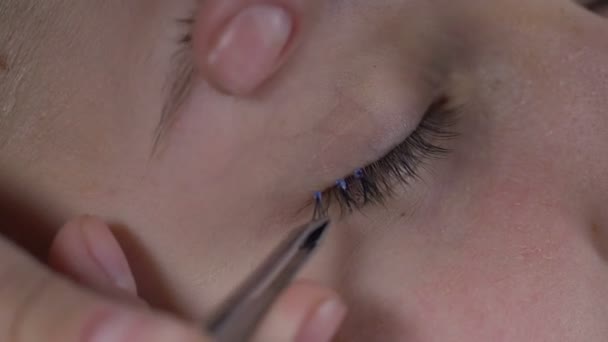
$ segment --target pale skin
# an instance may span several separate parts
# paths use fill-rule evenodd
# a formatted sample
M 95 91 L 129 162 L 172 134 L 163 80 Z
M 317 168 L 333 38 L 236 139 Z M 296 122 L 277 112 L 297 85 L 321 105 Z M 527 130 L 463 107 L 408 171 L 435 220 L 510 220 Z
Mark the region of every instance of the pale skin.
M 395 194 L 382 206 L 368 206 L 343 216 L 333 207 L 334 224 L 326 244 L 301 276 L 323 286 L 304 283 L 310 301 L 296 305 L 305 314 L 326 298 L 338 298 L 328 287 L 340 294 L 349 311 L 337 341 L 604 341 L 608 336 L 605 320 L 608 305 L 607 236 L 608 159 L 604 150 L 608 142 L 607 21 L 570 1 L 383 0 L 379 1 L 264 1 L 206 2 L 199 8 L 196 1 L 144 1 L 99 3 L 66 0 L 44 15 L 67 17 L 27 40 L 27 55 L 14 64 L 9 63 L 0 98 L 12 114 L 6 119 L 0 159 L 9 227 L 5 231 L 31 250 L 48 246 L 64 221 L 83 213 L 95 214 L 112 227 L 134 274 L 120 283 L 132 293 L 135 282 L 142 300 L 198 323 L 292 227 L 309 219 L 311 212 L 305 209 L 313 193 L 380 157 L 414 131 L 428 104 L 439 94 L 448 96 L 460 109 L 454 129 L 459 136 L 443 143 L 452 151 L 442 159 L 429 161 L 420 181 L 395 186 Z M 209 57 L 225 19 L 254 4 L 280 6 L 295 23 L 287 46 L 270 61 L 235 74 L 232 57 Z M 152 152 L 167 76 L 171 71 L 176 37 L 183 30 L 171 20 L 193 13 L 192 58 L 198 72 L 191 92 Z M 88 266 L 70 264 L 70 231 L 56 240 L 54 266 L 100 292 L 114 294 Z M 284 341 L 270 330 L 267 341 Z M 297 317 L 289 321 L 306 323 L 307 318 Z
M 11 208 L 2 232 L 42 259 L 43 265 L 35 261 L 22 250 L 4 238 L 0 239 L 1 276 L 3 280 L 0 293 L 0 341 L 72 341 L 95 342 L 148 341 L 211 341 L 213 336 L 206 335 L 204 318 L 189 319 L 148 304 L 138 287 L 145 280 L 134 276 L 121 244 L 116 238 L 117 229 L 112 229 L 98 217 L 86 216 L 71 220 L 59 229 L 53 229 L 51 221 L 43 223 L 36 214 L 21 211 L 16 198 L 5 198 L 4 204 Z M 336 332 L 346 312 L 346 307 L 334 291 L 310 281 L 296 281 L 280 295 L 254 336 L 253 341 L 329 341 Z M 15 32 L 9 20 L 2 19 L 3 23 L 9 23 L 7 30 L 0 30 L 0 77 L 0 86 L 3 90 L 3 113 L 12 113 L 16 104 L 15 98 L 21 95 L 17 90 L 25 73 L 27 78 L 36 73 L 22 72 L 29 56 L 19 54 L 10 37 Z M 33 17 L 39 13 L 27 7 L 28 2 L 8 2 L 0 3 L 0 17 L 15 19 L 14 23 L 27 20 L 20 16 Z M 206 1 L 208 9 L 216 8 L 214 18 L 232 15 L 248 3 L 239 1 Z M 238 89 L 252 91 L 275 72 L 289 55 L 289 49 L 283 49 L 281 58 L 267 64 L 268 69 L 249 81 L 250 89 Z M 301 17 L 306 8 L 299 0 L 283 0 L 281 5 L 297 10 L 293 15 Z M 20 39 L 38 39 L 40 32 L 28 37 L 26 30 L 18 33 Z M 224 84 L 210 73 L 203 78 L 219 86 Z M 215 66 L 213 70 L 201 66 L 200 71 L 220 70 Z M 41 97 L 47 96 L 48 92 L 43 90 Z M 40 8 L 42 3 L 31 3 Z M 49 15 L 43 7 L 42 14 Z

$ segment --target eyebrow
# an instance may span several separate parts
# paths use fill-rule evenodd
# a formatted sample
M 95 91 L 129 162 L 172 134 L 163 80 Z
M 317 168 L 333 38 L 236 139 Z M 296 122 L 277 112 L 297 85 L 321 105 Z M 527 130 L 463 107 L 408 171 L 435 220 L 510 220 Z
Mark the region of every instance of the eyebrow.
M 191 47 L 192 35 L 189 33 L 177 42 L 181 46 L 173 57 L 173 70 L 171 71 L 165 87 L 166 91 L 165 100 L 163 104 L 159 122 L 155 130 L 152 154 L 154 155 L 158 150 L 166 133 L 171 127 L 175 121 L 178 112 L 191 93 L 193 85 L 195 70 L 191 52 Z M 184 24 L 191 24 L 193 19 L 184 19 L 177 22 Z

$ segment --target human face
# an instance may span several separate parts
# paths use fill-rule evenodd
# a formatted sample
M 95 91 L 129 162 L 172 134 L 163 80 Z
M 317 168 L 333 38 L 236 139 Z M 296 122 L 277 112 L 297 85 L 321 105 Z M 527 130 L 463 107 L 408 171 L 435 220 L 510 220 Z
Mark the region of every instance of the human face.
M 24 197 L 33 212 L 55 223 L 82 212 L 97 214 L 114 223 L 134 269 L 142 297 L 154 304 L 200 320 L 292 227 L 310 218 L 312 193 L 329 188 L 336 195 L 335 181 L 376 162 L 415 133 L 426 115 L 434 115 L 453 136 L 444 139 L 428 133 L 429 142 L 449 151 L 436 158 L 424 158 L 416 179 L 405 177 L 406 187 L 394 178 L 385 178 L 393 192 L 380 204 L 367 204 L 351 212 L 333 203 L 329 212 L 335 220 L 327 242 L 303 275 L 334 287 L 351 307 L 341 338 L 346 341 L 419 341 L 606 340 L 608 333 L 604 320 L 608 305 L 608 217 L 603 207 L 608 201 L 608 158 L 604 150 L 608 142 L 607 23 L 570 1 L 381 0 L 319 1 L 318 12 L 296 52 L 283 69 L 252 96 L 231 97 L 216 91 L 196 74 L 188 94 L 158 137 L 158 123 L 177 61 L 190 55 L 178 42 L 189 26 L 175 22 L 196 10 L 197 1 L 54 1 L 33 11 L 65 20 L 52 20 L 52 27 L 33 37 L 28 55 L 14 71 L 19 77 L 10 108 L 20 115 L 6 124 L 12 129 L 0 155 L 6 187 Z M 436 111 L 427 111 L 442 98 L 449 100 Z

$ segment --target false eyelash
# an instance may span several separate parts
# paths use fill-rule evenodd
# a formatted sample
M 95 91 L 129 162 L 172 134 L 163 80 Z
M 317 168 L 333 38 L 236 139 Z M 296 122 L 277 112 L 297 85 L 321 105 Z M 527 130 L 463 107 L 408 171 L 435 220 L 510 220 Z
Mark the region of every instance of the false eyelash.
M 326 204 L 323 200 L 323 193 L 321 192 L 316 192 L 314 196 L 314 203 L 313 220 L 318 220 L 323 219 L 328 217 L 328 207 L 324 204 Z
M 448 108 L 448 98 L 442 97 L 428 108 L 422 121 L 413 133 L 402 143 L 376 162 L 357 170 L 347 178 L 337 181 L 336 185 L 324 191 L 322 195 L 324 203 L 317 203 L 316 207 L 321 206 L 326 212 L 333 201 L 338 203 L 343 213 L 359 209 L 368 204 L 383 204 L 386 199 L 394 195 L 394 186 L 396 182 L 407 186 L 413 181 L 420 179 L 420 170 L 428 160 L 439 158 L 450 152 L 447 148 L 440 146 L 439 142 L 448 139 L 454 138 L 458 135 L 450 130 L 454 123 L 454 114 L 458 111 L 453 108 Z

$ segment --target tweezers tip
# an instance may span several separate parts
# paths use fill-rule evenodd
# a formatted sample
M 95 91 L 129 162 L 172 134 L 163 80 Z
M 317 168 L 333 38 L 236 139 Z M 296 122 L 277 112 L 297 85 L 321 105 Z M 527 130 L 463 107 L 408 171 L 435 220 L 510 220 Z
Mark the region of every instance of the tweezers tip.
M 301 246 L 301 249 L 308 250 L 314 250 L 319 244 L 325 235 L 328 227 L 329 227 L 330 221 L 328 218 L 326 218 L 310 223 L 313 225 L 313 229 L 308 233 Z

